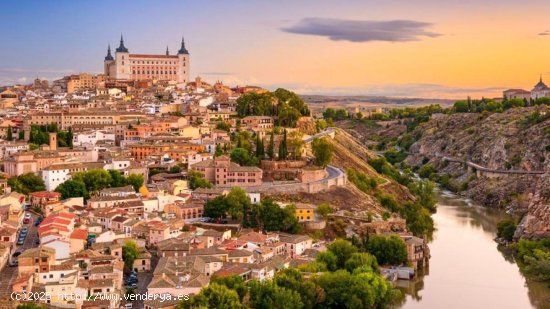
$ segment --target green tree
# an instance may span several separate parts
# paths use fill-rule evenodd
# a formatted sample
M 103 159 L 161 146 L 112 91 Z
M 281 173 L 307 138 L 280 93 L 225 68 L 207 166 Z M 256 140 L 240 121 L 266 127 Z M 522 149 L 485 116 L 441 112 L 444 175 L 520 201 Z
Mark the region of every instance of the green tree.
M 286 160 L 287 156 L 288 156 L 287 145 L 287 133 L 286 128 L 283 132 L 283 138 L 281 141 L 279 145 L 279 149 L 278 158 L 280 160 Z
M 194 296 L 189 301 L 182 301 L 178 306 L 178 308 L 213 308 L 232 309 L 245 308 L 240 302 L 239 297 L 236 291 L 232 290 L 225 286 L 216 283 L 212 283 L 201 290 L 200 293 Z
M 8 125 L 7 132 L 7 138 L 6 136 L 7 141 L 12 141 L 13 139 L 13 134 L 11 125 Z
M 326 219 L 328 215 L 332 213 L 333 211 L 333 210 L 329 203 L 326 202 L 324 203 L 319 204 L 315 210 L 315 213 L 321 216 Z
M 357 247 L 353 246 L 350 242 L 342 239 L 337 239 L 328 245 L 327 249 L 334 254 L 337 258 L 337 268 L 342 270 L 345 266 L 346 261 L 350 258 L 352 254 L 358 251 Z
M 288 268 L 277 273 L 274 279 L 275 284 L 280 287 L 284 288 L 288 290 L 297 291 L 305 308 L 311 309 L 321 304 L 324 300 L 324 291 L 320 288 L 313 282 L 309 280 L 304 280 L 303 276 L 299 270 L 295 268 Z
M 45 190 L 45 186 L 44 182 L 42 178 L 33 173 L 27 173 L 21 175 L 12 177 L 8 179 L 8 185 L 15 191 L 26 195 L 32 192 L 43 191 Z
M 256 148 L 256 157 L 260 159 L 263 159 L 264 157 L 264 145 L 262 140 L 259 135 L 258 133 L 256 136 L 255 150 Z
M 84 183 L 80 181 L 70 179 L 58 185 L 55 191 L 61 193 L 62 199 L 65 199 L 75 197 L 82 197 L 86 199 L 90 198 L 88 192 Z
M 371 272 L 378 272 L 378 267 L 377 258 L 370 254 L 362 252 L 354 253 L 349 257 L 345 264 L 345 269 L 352 273 L 353 273 L 355 269 L 362 268 L 363 271 L 367 270 Z
M 281 208 L 278 204 L 269 199 L 265 199 L 261 202 L 259 218 L 262 226 L 265 231 L 280 231 L 292 233 L 298 233 L 301 228 L 297 218 L 295 214 L 295 206 L 291 205 L 287 205 L 285 208 Z
M 211 188 L 212 184 L 207 180 L 203 177 L 201 173 L 196 171 L 190 171 L 188 174 L 188 180 L 189 188 L 193 190 L 194 190 L 198 188 Z
M 247 150 L 243 148 L 235 148 L 230 154 L 231 161 L 232 161 L 242 166 L 251 165 L 254 161 Z
M 126 183 L 132 186 L 136 192 L 139 191 L 139 187 L 140 189 L 144 182 L 144 178 L 143 175 L 137 174 L 131 174 L 126 177 Z
M 210 281 L 211 284 L 216 284 L 223 285 L 232 290 L 236 291 L 239 296 L 239 299 L 242 301 L 248 291 L 244 279 L 240 276 L 236 275 L 232 275 L 230 276 L 225 276 L 221 277 L 213 276 Z
M 127 185 L 125 177 L 118 171 L 116 170 L 111 170 L 113 169 L 109 170 L 108 171 L 108 172 L 111 178 L 110 186 L 113 187 L 122 187 L 126 185 Z
M 66 136 L 66 142 L 68 147 L 73 148 L 73 134 L 72 129 L 73 128 L 69 127 Z
M 379 264 L 386 265 L 399 265 L 403 264 L 407 262 L 407 250 L 405 242 L 397 235 L 384 236 L 378 235 L 372 235 L 368 237 L 365 248 L 369 253 L 375 256 Z
M 231 125 L 225 122 L 221 121 L 216 124 L 216 129 L 217 129 L 229 132 L 231 128 Z
M 453 108 L 454 111 L 460 113 L 464 113 L 469 112 L 469 106 L 468 102 L 464 101 L 458 101 L 454 103 Z
M 83 182 L 86 186 L 86 188 L 89 193 L 96 192 L 109 187 L 112 181 L 111 176 L 106 170 L 100 169 L 91 169 L 87 171 L 79 172 L 75 173 L 72 178 L 74 180 Z
M 284 309 L 299 309 L 304 307 L 300 296 L 298 292 L 280 287 L 272 281 L 259 282 L 255 280 L 249 283 L 250 291 L 250 304 L 252 308 L 261 308 Z
M 19 130 L 18 133 L 18 139 L 20 140 L 24 140 L 25 136 L 24 138 L 24 130 Z
M 315 164 L 324 168 L 329 164 L 332 158 L 333 152 L 333 148 L 331 143 L 327 139 L 323 138 L 315 138 L 312 143 L 312 148 L 315 158 Z
M 133 265 L 135 260 L 139 255 L 139 249 L 134 241 L 130 240 L 127 240 L 122 248 L 122 255 L 126 269 L 133 269 Z
M 217 144 L 215 150 L 215 157 L 218 157 L 224 154 L 223 150 L 221 146 L 221 144 Z
M 227 211 L 231 218 L 235 220 L 242 221 L 244 216 L 248 211 L 251 205 L 250 199 L 242 188 L 238 187 L 233 187 L 230 191 L 225 198 L 227 205 Z
M 228 208 L 229 208 L 226 198 L 223 196 L 218 196 L 214 198 L 207 201 L 204 207 L 204 216 L 207 217 L 216 219 L 223 218 L 226 216 Z
M 319 252 L 316 256 L 315 258 L 316 262 L 321 263 L 325 265 L 327 270 L 332 271 L 336 271 L 338 268 L 338 259 L 335 254 L 330 251 L 326 251 L 322 252 Z
M 268 145 L 267 154 L 270 159 L 274 159 L 274 131 L 271 131 L 269 143 Z
M 512 241 L 516 229 L 516 225 L 514 221 L 512 220 L 501 220 L 497 225 L 497 237 L 502 238 L 508 241 Z
M 351 274 L 345 270 L 339 270 L 335 272 L 327 272 L 314 279 L 315 283 L 319 285 L 325 292 L 325 299 L 322 304 L 322 308 L 384 308 L 391 302 L 392 298 L 393 290 L 389 282 L 379 275 L 372 272 L 362 272 Z

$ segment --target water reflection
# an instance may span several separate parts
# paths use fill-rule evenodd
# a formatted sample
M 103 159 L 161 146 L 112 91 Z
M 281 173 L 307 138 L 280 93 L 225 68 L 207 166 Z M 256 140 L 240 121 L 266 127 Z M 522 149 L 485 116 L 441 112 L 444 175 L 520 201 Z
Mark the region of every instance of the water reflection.
M 506 216 L 503 212 L 484 208 L 476 205 L 470 201 L 456 196 L 449 192 L 441 191 L 438 194 L 438 211 L 433 217 L 437 229 L 430 244 L 431 258 L 429 267 L 413 281 L 401 281 L 396 284 L 408 295 L 402 308 L 440 309 L 469 308 L 527 308 L 550 309 L 550 289 L 543 284 L 526 282 L 512 258 L 500 252 L 494 240 L 497 223 Z

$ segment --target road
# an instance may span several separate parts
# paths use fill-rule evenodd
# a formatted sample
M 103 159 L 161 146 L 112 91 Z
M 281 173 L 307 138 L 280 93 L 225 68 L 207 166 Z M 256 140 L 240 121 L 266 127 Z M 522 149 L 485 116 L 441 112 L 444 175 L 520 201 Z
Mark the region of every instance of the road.
M 17 277 L 17 267 L 11 267 L 7 264 L 0 272 L 0 298 L 4 298 L 8 297 L 11 293 L 12 283 Z M 34 225 L 37 216 L 31 213 L 32 220 L 29 224 L 25 224 L 20 227 L 28 227 L 28 234 L 23 245 L 17 246 L 13 252 L 23 252 L 28 249 L 37 247 L 38 246 L 35 242 L 37 238 L 37 229 Z M 19 237 L 19 231 L 17 235 Z
M 138 275 L 138 286 L 136 290 L 137 295 L 138 294 L 145 295 L 146 292 L 147 294 L 147 287 L 152 280 L 153 275 L 153 271 L 155 268 L 158 262 L 158 256 L 157 258 L 155 254 L 153 254 L 151 260 L 151 271 L 143 272 L 139 272 Z M 133 302 L 132 301 L 133 307 L 133 308 L 137 308 L 139 309 L 144 308 L 144 304 L 142 300 L 137 300 Z

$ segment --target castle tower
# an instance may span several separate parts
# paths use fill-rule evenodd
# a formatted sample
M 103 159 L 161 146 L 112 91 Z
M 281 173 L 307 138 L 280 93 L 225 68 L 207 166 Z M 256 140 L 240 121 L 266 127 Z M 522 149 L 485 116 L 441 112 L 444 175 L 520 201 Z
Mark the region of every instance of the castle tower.
M 50 150 L 57 150 L 57 133 L 53 132 L 55 133 L 49 133 L 49 146 Z
M 189 70 L 189 53 L 185 46 L 185 42 L 183 37 L 182 36 L 181 47 L 178 52 L 179 65 L 178 69 L 179 73 L 178 83 L 185 83 L 185 84 L 189 82 L 190 71 Z
M 126 80 L 130 78 L 130 69 L 129 50 L 125 47 L 123 37 L 121 33 L 120 46 L 116 49 L 115 58 L 116 65 L 115 68 L 115 78 L 118 79 Z
M 108 46 L 108 49 L 106 57 L 104 59 L 104 73 L 106 78 L 114 77 L 114 59 L 111 53 L 110 43 Z

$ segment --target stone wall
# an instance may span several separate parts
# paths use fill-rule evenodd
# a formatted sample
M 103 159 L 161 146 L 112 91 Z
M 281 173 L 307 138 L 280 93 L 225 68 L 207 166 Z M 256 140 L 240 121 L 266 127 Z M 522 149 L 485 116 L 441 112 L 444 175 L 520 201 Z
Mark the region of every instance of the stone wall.
M 301 168 L 306 166 L 307 162 L 302 160 L 287 160 L 283 161 L 267 160 L 262 160 L 261 163 L 260 168 L 266 173 L 276 170 L 285 169 L 292 169 L 292 168 L 296 169 Z
M 318 181 L 323 179 L 327 176 L 327 172 L 324 169 L 320 168 L 316 168 L 314 169 L 302 169 L 298 172 L 297 176 L 298 180 L 302 182 L 302 183 Z

